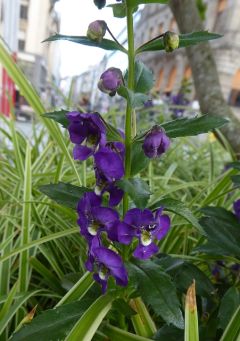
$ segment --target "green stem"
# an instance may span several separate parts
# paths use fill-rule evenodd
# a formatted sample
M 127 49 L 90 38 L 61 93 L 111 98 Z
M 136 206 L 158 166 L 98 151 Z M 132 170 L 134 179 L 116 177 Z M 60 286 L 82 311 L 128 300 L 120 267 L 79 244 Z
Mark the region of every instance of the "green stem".
M 134 42 L 133 19 L 133 8 L 127 6 L 127 22 L 128 44 L 128 87 L 130 90 L 134 90 L 134 79 L 135 59 Z M 125 123 L 125 178 L 128 179 L 131 173 L 131 154 L 132 132 L 132 109 L 131 104 L 127 103 Z M 129 195 L 125 194 L 123 200 L 123 215 L 128 209 L 128 196 Z

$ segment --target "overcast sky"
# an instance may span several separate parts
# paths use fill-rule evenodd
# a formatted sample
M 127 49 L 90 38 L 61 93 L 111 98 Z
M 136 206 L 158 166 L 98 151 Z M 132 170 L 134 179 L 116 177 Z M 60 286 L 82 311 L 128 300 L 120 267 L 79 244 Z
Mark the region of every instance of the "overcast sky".
M 61 14 L 61 29 L 59 33 L 69 35 L 86 35 L 87 30 L 89 23 L 98 19 L 106 21 L 114 35 L 118 35 L 125 26 L 125 18 L 121 19 L 113 17 L 111 8 L 105 8 L 101 10 L 97 9 L 92 0 L 61 0 L 56 3 L 56 10 Z M 55 42 L 60 45 L 61 57 L 61 76 L 64 77 L 79 74 L 88 69 L 89 66 L 97 64 L 103 57 L 106 52 L 104 50 L 64 41 Z M 123 54 L 119 54 L 120 62 L 125 64 L 125 57 Z M 115 1 L 108 1 L 108 4 L 112 2 L 113 3 Z M 110 37 L 106 35 L 106 39 Z

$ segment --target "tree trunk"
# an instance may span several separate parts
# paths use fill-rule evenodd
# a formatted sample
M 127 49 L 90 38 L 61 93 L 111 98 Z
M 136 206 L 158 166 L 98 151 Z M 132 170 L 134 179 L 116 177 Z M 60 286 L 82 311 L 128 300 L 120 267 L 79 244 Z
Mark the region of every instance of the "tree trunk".
M 186 48 L 189 61 L 192 70 L 195 87 L 201 110 L 202 113 L 207 114 L 229 118 L 230 122 L 224 126 L 221 130 L 229 142 L 238 157 L 240 156 L 240 121 L 234 114 L 224 99 L 221 89 L 217 70 L 210 44 L 208 43 L 202 43 Z M 170 0 L 169 3 L 171 9 L 176 19 L 179 29 L 181 33 L 188 33 L 194 31 L 200 31 L 205 30 L 199 15 L 195 0 Z

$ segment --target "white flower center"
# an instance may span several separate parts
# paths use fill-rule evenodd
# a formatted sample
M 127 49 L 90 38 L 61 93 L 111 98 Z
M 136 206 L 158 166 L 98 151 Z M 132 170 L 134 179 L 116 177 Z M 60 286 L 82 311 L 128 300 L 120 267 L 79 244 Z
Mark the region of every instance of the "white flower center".
M 152 239 L 151 234 L 149 231 L 143 230 L 141 234 L 141 242 L 143 246 L 148 246 L 152 243 Z

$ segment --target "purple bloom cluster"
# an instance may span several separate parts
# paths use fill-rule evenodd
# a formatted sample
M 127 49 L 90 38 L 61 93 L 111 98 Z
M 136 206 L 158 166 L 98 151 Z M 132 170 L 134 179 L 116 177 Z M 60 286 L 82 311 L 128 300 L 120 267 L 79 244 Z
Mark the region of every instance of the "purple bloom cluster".
M 157 242 L 165 237 L 170 227 L 170 219 L 168 215 L 164 214 L 162 209 L 158 209 L 155 213 L 148 209 L 141 210 L 138 208 L 129 209 L 126 213 L 124 219 L 121 219 L 118 212 L 114 207 L 120 203 L 124 194 L 123 190 L 118 187 L 116 182 L 124 177 L 124 167 L 125 147 L 123 143 L 118 141 L 112 142 L 107 142 L 106 127 L 104 121 L 98 113 L 81 113 L 74 111 L 67 114 L 69 122 L 68 128 L 71 142 L 75 144 L 73 151 L 73 156 L 75 160 L 86 160 L 91 156 L 93 159 L 96 182 L 95 190 L 91 192 L 85 192 L 83 196 L 78 203 L 77 209 L 78 217 L 77 222 L 80 228 L 80 233 L 86 240 L 88 244 L 88 257 L 86 263 L 86 268 L 90 271 L 94 273 L 93 277 L 102 287 L 102 293 L 106 292 L 109 276 L 114 277 L 117 285 L 126 286 L 128 282 L 127 272 L 122 259 L 117 249 L 119 244 L 130 245 L 133 241 L 133 256 L 140 259 L 147 259 L 158 252 Z M 144 151 L 147 156 L 151 158 L 159 156 L 166 151 L 170 142 L 164 131 L 159 127 L 155 126 L 147 133 L 143 146 Z M 108 201 L 106 204 L 105 193 L 108 193 Z

